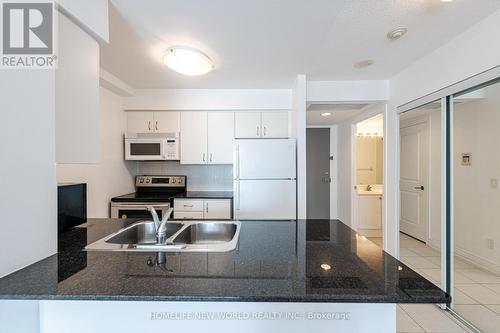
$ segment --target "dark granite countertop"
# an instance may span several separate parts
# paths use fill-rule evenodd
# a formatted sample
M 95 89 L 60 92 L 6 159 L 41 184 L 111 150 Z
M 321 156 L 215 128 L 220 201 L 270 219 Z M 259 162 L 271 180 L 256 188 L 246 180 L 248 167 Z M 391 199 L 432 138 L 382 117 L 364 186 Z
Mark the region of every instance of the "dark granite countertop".
M 87 224 L 75 228 L 59 236 L 59 253 L 0 279 L 0 299 L 129 300 L 160 301 L 237 301 L 260 302 L 340 302 L 365 303 L 450 303 L 450 297 L 434 285 L 363 237 L 358 237 L 354 231 L 339 221 L 319 220 L 279 221 L 243 221 L 237 250 L 225 253 L 190 253 L 168 254 L 165 268 L 155 265 L 156 253 L 106 252 L 82 252 L 84 246 L 134 221 L 108 220 L 89 220 Z
M 177 195 L 173 198 L 182 198 L 203 199 L 232 199 L 233 197 L 233 192 L 231 191 L 187 191 L 185 194 Z

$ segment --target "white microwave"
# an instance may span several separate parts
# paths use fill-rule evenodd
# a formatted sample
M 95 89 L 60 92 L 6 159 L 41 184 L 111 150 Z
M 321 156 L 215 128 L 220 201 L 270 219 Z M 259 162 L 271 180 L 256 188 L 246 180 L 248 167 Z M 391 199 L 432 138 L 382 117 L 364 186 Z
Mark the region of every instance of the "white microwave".
M 140 160 L 144 161 L 149 160 L 180 160 L 180 155 L 179 138 L 178 133 L 161 133 L 147 134 L 149 133 L 141 134 L 139 133 L 125 136 L 125 160 Z

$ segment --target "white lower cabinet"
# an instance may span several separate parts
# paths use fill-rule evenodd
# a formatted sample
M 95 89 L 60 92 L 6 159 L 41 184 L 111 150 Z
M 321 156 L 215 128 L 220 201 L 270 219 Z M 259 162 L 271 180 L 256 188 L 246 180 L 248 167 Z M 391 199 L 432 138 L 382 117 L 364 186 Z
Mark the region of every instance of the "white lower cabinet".
M 358 199 L 359 224 L 358 229 L 382 229 L 382 196 L 376 195 L 359 195 Z
M 231 199 L 174 199 L 174 219 L 231 219 Z

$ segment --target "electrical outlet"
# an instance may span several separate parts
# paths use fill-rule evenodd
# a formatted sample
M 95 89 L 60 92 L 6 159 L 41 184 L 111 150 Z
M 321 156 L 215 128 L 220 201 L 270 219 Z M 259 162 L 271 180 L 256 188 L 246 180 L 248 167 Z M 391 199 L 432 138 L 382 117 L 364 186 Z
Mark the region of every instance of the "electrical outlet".
M 494 240 L 492 239 L 486 239 L 486 245 L 488 249 L 493 250 L 494 250 L 495 245 L 494 244 Z
M 490 187 L 493 189 L 498 189 L 498 179 L 494 178 L 493 178 L 491 179 L 490 180 Z

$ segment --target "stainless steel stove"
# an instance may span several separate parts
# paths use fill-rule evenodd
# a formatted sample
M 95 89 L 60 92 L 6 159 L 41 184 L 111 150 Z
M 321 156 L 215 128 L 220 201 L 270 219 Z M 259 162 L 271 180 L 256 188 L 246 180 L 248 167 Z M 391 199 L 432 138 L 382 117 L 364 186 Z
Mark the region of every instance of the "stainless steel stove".
M 142 175 L 136 177 L 136 192 L 112 198 L 111 201 L 111 218 L 119 218 L 123 219 L 130 218 L 151 218 L 147 208 L 149 206 L 153 206 L 158 213 L 160 218 L 173 204 L 173 198 L 176 197 L 184 196 L 186 192 L 187 179 L 186 176 L 174 175 L 176 176 L 162 176 Z

